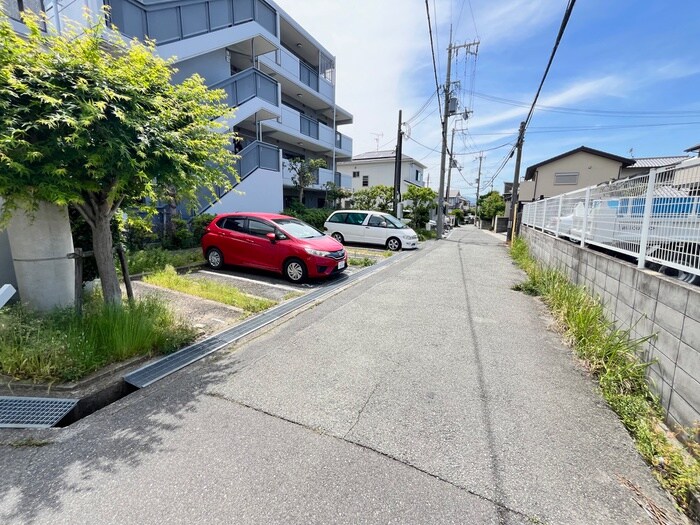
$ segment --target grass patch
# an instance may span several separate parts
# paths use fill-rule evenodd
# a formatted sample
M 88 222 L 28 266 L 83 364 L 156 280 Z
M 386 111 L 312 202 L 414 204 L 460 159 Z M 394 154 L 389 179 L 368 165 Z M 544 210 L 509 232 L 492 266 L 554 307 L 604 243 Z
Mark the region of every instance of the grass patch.
M 348 264 L 352 266 L 368 267 L 373 265 L 377 262 L 369 257 L 356 258 L 348 258 Z
M 563 328 L 563 333 L 579 357 L 584 361 L 599 384 L 604 398 L 619 417 L 633 438 L 640 453 L 653 468 L 654 474 L 664 488 L 672 494 L 681 508 L 688 512 L 690 493 L 700 491 L 700 456 L 689 454 L 671 441 L 661 426 L 662 410 L 658 401 L 651 391 L 646 380 L 645 372 L 650 363 L 642 363 L 638 358 L 640 346 L 650 338 L 633 339 L 629 330 L 621 330 L 605 318 L 603 307 L 600 302 L 592 298 L 584 287 L 571 284 L 565 276 L 558 271 L 542 267 L 531 257 L 526 242 L 520 238 L 515 238 L 511 247 L 511 256 L 526 272 L 528 277 L 526 281 L 515 287 L 531 295 L 541 296 Z
M 175 267 L 181 267 L 196 263 L 204 263 L 201 247 L 178 250 L 166 250 L 162 248 L 151 248 L 143 250 L 128 252 L 127 257 L 129 272 L 133 275 L 163 270 L 168 265 Z M 121 273 L 121 269 L 117 263 L 118 272 Z
M 424 241 L 433 239 L 437 239 L 437 232 L 436 230 L 414 229 L 418 237 L 419 242 L 420 241 Z
M 82 318 L 77 316 L 73 309 L 64 309 L 45 314 L 31 312 L 19 305 L 4 308 L 0 310 L 0 373 L 21 380 L 60 382 L 77 380 L 111 363 L 122 361 L 136 356 L 166 353 L 177 349 L 194 339 L 194 331 L 175 319 L 164 303 L 152 298 L 148 298 L 119 306 L 107 306 L 97 296 L 86 301 Z
M 235 287 L 204 279 L 193 279 L 178 275 L 172 266 L 167 265 L 165 269 L 144 278 L 144 282 L 177 291 L 215 301 L 239 308 L 250 313 L 256 313 L 267 309 L 277 304 L 277 302 L 269 299 L 261 298 L 245 294 Z

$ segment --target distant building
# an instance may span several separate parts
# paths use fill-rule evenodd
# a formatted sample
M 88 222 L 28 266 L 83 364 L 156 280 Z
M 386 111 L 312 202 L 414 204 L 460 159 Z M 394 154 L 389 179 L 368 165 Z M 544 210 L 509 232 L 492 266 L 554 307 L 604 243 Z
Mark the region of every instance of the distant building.
M 345 177 L 350 177 L 352 181 L 352 190 L 356 191 L 375 186 L 381 185 L 394 186 L 395 162 L 396 155 L 394 150 L 387 150 L 364 153 L 353 157 L 351 161 L 341 161 L 337 164 L 339 172 Z M 400 193 L 404 193 L 410 185 L 424 187 L 423 174 L 426 166 L 407 155 L 402 155 Z

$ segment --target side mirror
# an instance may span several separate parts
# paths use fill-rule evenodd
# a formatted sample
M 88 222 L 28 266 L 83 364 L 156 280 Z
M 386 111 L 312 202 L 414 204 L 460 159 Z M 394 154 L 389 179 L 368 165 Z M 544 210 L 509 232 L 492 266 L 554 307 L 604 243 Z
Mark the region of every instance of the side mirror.
M 383 221 L 380 223 L 380 227 L 386 228 L 387 226 L 387 222 Z
M 269 232 L 271 233 L 267 233 L 266 236 L 270 241 L 270 242 L 275 243 L 277 239 L 277 237 L 275 233 Z

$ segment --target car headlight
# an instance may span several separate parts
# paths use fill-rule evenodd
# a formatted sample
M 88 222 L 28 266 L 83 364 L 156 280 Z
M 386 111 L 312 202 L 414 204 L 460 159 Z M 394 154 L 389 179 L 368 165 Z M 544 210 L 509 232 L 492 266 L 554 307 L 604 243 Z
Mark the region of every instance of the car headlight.
M 305 250 L 308 254 L 323 257 L 329 257 L 331 252 L 325 251 L 316 250 L 311 248 L 305 248 Z

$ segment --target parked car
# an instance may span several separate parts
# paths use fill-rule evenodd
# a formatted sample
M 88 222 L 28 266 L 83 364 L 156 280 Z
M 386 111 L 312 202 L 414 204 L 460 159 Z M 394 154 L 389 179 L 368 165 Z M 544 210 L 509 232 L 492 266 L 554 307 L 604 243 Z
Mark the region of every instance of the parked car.
M 402 249 L 417 248 L 418 238 L 416 232 L 396 218 L 389 214 L 375 211 L 357 210 L 345 210 L 333 212 L 324 223 L 324 230 L 340 243 L 351 242 L 383 245 L 391 251 L 397 251 Z
M 257 268 L 280 273 L 292 282 L 301 282 L 308 278 L 321 278 L 344 271 L 347 265 L 347 255 L 341 243 L 319 231 L 303 221 L 289 216 L 266 213 L 241 213 L 218 214 L 207 227 L 201 241 L 204 256 L 211 268 L 218 269 L 226 265 L 236 265 Z

